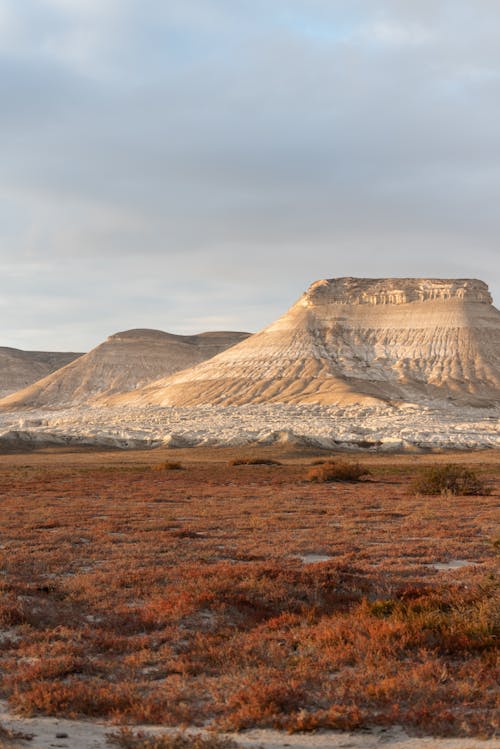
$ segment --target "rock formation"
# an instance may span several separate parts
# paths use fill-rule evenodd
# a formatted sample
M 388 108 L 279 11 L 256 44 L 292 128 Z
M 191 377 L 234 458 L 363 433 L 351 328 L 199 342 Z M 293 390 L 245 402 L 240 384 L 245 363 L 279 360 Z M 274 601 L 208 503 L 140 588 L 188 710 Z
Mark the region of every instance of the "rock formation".
M 478 280 L 393 278 L 381 279 L 337 278 L 314 282 L 303 296 L 278 320 L 257 334 L 194 368 L 155 382 L 122 399 L 123 403 L 192 406 L 203 404 L 232 405 L 280 402 L 337 404 L 411 401 L 419 403 L 442 400 L 458 404 L 486 406 L 498 401 L 500 384 L 500 312 L 494 308 L 486 284 Z
M 0 409 L 7 410 L 30 407 L 37 408 L 57 408 L 94 403 L 101 397 L 132 390 L 156 379 L 195 365 L 217 354 L 232 345 L 248 337 L 249 333 L 229 332 L 211 332 L 190 336 L 175 335 L 155 330 L 135 329 L 114 334 L 93 350 L 48 376 L 0 401 Z
M 30 385 L 40 379 L 62 367 L 81 356 L 83 354 L 70 352 L 55 352 L 25 351 L 8 347 L 0 347 L 0 398 Z

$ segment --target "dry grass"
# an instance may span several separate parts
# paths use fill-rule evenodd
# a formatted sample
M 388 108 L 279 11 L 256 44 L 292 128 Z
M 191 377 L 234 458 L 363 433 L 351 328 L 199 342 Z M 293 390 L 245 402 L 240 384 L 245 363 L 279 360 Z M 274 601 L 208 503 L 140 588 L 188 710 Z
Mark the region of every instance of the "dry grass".
M 228 464 L 232 466 L 249 465 L 253 466 L 258 465 L 265 465 L 270 466 L 281 465 L 280 462 L 273 459 L 265 458 L 254 458 L 238 458 L 232 459 Z
M 165 734 L 153 736 L 147 735 L 141 732 L 135 733 L 127 727 L 116 733 L 107 734 L 107 743 L 115 745 L 124 749 L 236 749 L 238 744 L 232 740 L 227 738 L 214 735 L 204 736 L 200 734 L 189 734 L 183 733 Z
M 497 586 L 494 579 L 499 472 L 494 452 L 476 463 L 476 473 L 493 487 L 491 497 L 457 497 L 450 504 L 407 493 L 414 474 L 414 458 L 370 460 L 373 482 L 326 484 L 304 482 L 304 461 L 244 470 L 227 465 L 227 453 L 217 462 L 190 462 L 188 471 L 151 471 L 143 452 L 136 461 L 108 463 L 97 454 L 80 465 L 73 456 L 3 458 L 0 482 L 2 509 L 0 549 L 0 694 L 20 713 L 111 718 L 115 721 L 161 723 L 167 726 L 208 725 L 226 730 L 269 725 L 291 731 L 401 724 L 411 731 L 448 735 L 488 735 L 494 731 Z M 452 571 L 437 571 L 433 564 L 466 558 L 479 564 Z M 330 561 L 305 566 L 298 557 L 316 553 L 332 557 Z
M 369 469 L 357 463 L 345 461 L 328 461 L 326 462 L 317 462 L 308 470 L 307 477 L 308 481 L 321 483 L 326 482 L 342 482 L 347 481 L 352 482 L 356 482 L 370 475 Z
M 417 494 L 453 496 L 461 495 L 466 496 L 484 496 L 490 494 L 491 490 L 483 479 L 479 478 L 475 472 L 468 467 L 454 464 L 447 464 L 440 466 L 432 466 L 421 472 L 411 485 L 410 490 Z
M 152 467 L 153 469 L 159 471 L 181 470 L 184 468 L 180 462 L 169 461 L 165 461 Z

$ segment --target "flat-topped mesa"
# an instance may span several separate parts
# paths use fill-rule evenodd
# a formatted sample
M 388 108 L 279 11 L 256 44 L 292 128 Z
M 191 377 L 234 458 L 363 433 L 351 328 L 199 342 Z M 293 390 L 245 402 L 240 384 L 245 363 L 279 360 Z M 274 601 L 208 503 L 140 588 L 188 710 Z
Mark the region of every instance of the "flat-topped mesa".
M 167 341 L 197 344 L 200 340 L 203 341 L 223 342 L 228 341 L 234 342 L 249 337 L 250 333 L 234 331 L 209 331 L 196 334 L 176 334 L 154 329 L 140 328 L 129 329 L 112 334 L 106 338 L 106 342 L 120 341 L 137 341 L 141 342 L 148 341 L 158 341 L 162 342 Z
M 324 304 L 379 305 L 395 305 L 416 302 L 457 300 L 468 303 L 492 304 L 492 299 L 486 283 L 476 279 L 438 279 L 416 278 L 363 278 L 346 277 L 340 278 L 324 279 L 314 282 L 307 290 L 301 299 L 304 306 L 315 306 Z
M 218 405 L 225 406 L 274 402 L 339 404 L 393 401 L 429 402 L 438 400 L 478 406 L 498 402 L 500 383 L 500 312 L 493 307 L 487 285 L 479 280 L 459 279 L 395 278 L 381 279 L 338 278 L 316 281 L 284 314 L 263 330 L 202 364 L 151 384 L 131 395 L 129 402 L 176 406 Z
M 182 337 L 162 331 L 154 329 L 138 328 L 122 331 L 110 335 L 106 338 L 106 342 L 121 341 L 138 341 L 143 342 L 146 340 L 154 341 L 155 340 L 161 341 L 173 339 L 181 339 Z

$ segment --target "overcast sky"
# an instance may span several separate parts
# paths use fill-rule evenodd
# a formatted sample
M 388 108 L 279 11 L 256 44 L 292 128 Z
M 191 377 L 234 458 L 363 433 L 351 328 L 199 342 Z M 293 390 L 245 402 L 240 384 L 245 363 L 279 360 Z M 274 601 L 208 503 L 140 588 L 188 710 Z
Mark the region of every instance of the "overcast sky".
M 1 344 L 24 348 L 87 350 L 114 332 L 134 327 L 151 327 L 184 334 L 214 329 L 257 330 L 275 319 L 317 278 L 341 276 L 402 276 L 477 277 L 486 281 L 500 306 L 500 1 L 491 0 L 0 0 L 0 192 Z

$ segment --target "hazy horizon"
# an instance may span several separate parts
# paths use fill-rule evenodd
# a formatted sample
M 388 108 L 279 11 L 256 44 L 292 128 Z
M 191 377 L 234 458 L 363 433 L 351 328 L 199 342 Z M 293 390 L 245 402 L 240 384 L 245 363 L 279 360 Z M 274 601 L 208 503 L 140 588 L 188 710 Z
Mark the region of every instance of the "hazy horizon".
M 220 0 L 25 0 L 0 0 L 1 192 L 0 251 L 3 284 L 1 345 L 32 350 L 87 351 L 115 332 L 132 328 L 153 328 L 183 335 L 216 329 L 257 331 L 281 315 L 314 280 L 339 276 L 477 278 L 488 283 L 496 307 L 500 306 L 499 215 L 497 201 L 500 170 L 500 5 L 492 0 L 380 0 L 284 0 L 273 3 Z
M 85 349 L 76 347 L 63 349 L 55 347 L 51 350 L 57 351 L 70 351 L 84 353 L 99 345 L 101 343 L 107 338 L 117 333 L 135 329 L 151 329 L 174 334 L 182 336 L 187 335 L 195 335 L 198 333 L 202 333 L 215 331 L 215 328 L 209 329 L 203 329 L 187 332 L 181 329 L 177 330 L 164 330 L 164 329 L 152 326 L 144 327 L 146 326 L 134 326 L 134 325 L 129 328 L 123 328 L 111 331 L 104 335 L 101 339 L 97 340 Z M 263 328 L 247 328 L 249 329 L 241 330 L 231 329 L 231 332 L 246 332 L 252 334 L 258 332 Z M 278 316 L 286 312 L 288 308 L 292 306 L 296 302 L 299 297 L 298 297 L 292 301 L 280 312 Z M 22 347 L 0 343 L 0 347 L 8 347 L 18 349 Z M 27 348 L 21 350 L 49 350 L 47 349 L 33 348 L 31 349 Z M 274 322 L 275 318 L 266 322 L 264 327 Z M 493 305 L 498 308 L 494 299 L 493 300 Z M 220 327 L 218 330 L 222 330 Z

